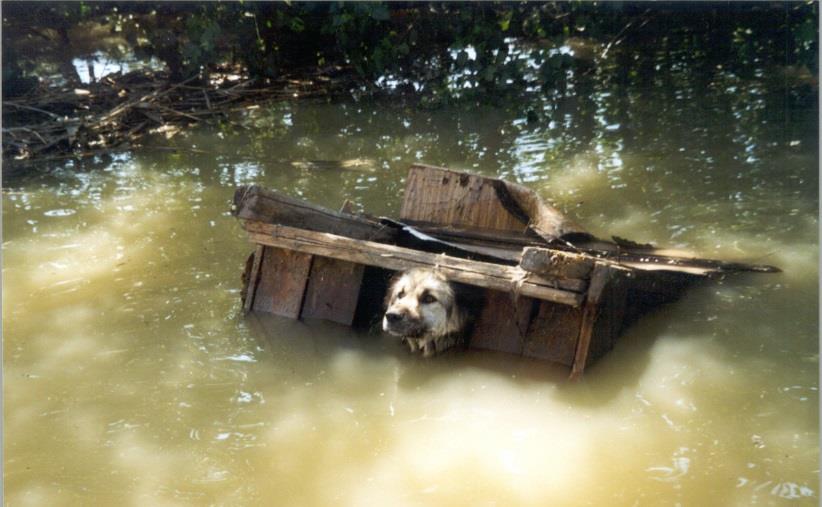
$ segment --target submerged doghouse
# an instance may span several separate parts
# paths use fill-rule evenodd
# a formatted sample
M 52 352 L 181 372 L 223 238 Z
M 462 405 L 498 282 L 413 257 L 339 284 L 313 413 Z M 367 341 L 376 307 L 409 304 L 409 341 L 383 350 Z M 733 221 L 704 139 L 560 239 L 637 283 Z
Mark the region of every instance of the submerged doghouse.
M 374 322 L 378 317 L 388 274 L 415 267 L 437 268 L 451 280 L 485 288 L 485 304 L 469 340 L 469 347 L 499 351 L 548 360 L 569 367 L 572 378 L 578 378 L 586 367 L 609 351 L 624 328 L 649 309 L 674 300 L 695 281 L 737 271 L 776 272 L 778 268 L 669 255 L 666 251 L 615 237 L 611 240 L 599 240 L 543 201 L 530 189 L 505 181 L 424 165 L 412 165 L 408 174 L 400 215 L 396 220 L 352 213 L 346 204 L 339 213 L 259 186 L 242 186 L 235 191 L 233 210 L 257 248 L 249 257 L 243 277 L 243 306 L 246 311 L 266 312 L 293 318 L 318 318 L 345 324 Z

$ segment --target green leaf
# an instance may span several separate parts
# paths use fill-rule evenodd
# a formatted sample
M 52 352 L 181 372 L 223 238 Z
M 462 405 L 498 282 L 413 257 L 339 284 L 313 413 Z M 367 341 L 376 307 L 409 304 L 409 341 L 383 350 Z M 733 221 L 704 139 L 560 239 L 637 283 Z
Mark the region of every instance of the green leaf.
M 298 33 L 303 31 L 305 27 L 304 23 L 302 19 L 298 17 L 295 17 L 290 20 L 289 24 L 289 28 L 293 31 Z
M 511 20 L 513 15 L 513 11 L 509 10 L 503 14 L 503 18 L 498 22 L 500 29 L 504 32 L 509 29 Z

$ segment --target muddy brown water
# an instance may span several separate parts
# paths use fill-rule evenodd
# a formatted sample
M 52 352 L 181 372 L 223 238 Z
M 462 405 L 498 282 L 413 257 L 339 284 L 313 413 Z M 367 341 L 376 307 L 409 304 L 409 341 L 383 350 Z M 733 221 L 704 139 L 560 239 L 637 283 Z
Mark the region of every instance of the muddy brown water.
M 565 98 L 545 100 L 542 120 L 531 124 L 517 109 L 487 106 L 431 110 L 381 102 L 287 103 L 261 107 L 240 118 L 249 128 L 206 126 L 131 152 L 83 162 L 45 162 L 31 176 L 6 178 L 3 191 L 3 360 L 5 501 L 9 505 L 790 505 L 818 503 L 818 158 L 816 110 L 794 107 L 785 91 L 769 91 L 762 83 L 719 73 L 707 90 L 688 78 L 675 79 L 664 89 L 621 89 L 602 80 Z M 632 327 L 579 384 L 566 383 L 563 369 L 499 354 L 471 352 L 425 361 L 410 356 L 389 337 L 314 321 L 300 322 L 261 315 L 242 318 L 239 303 L 240 272 L 251 247 L 228 210 L 234 186 L 256 182 L 336 209 L 346 198 L 372 214 L 397 214 L 407 166 L 418 161 L 502 177 L 529 185 L 594 232 L 689 250 L 707 257 L 773 264 L 784 268 L 781 274 L 735 276 L 699 287 Z M 344 170 L 313 161 L 351 160 Z M 160 145 L 185 148 L 174 153 L 156 148 Z

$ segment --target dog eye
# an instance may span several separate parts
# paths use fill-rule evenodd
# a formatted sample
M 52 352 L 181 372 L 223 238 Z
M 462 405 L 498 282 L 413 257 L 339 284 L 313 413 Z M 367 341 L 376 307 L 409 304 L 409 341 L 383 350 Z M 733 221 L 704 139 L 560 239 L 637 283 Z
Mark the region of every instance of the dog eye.
M 405 293 L 404 289 L 402 290 L 400 290 L 396 297 L 399 299 L 402 299 L 404 297 Z
M 423 294 L 419 301 L 423 304 L 430 304 L 436 302 L 437 300 L 434 296 L 428 293 L 424 294 Z

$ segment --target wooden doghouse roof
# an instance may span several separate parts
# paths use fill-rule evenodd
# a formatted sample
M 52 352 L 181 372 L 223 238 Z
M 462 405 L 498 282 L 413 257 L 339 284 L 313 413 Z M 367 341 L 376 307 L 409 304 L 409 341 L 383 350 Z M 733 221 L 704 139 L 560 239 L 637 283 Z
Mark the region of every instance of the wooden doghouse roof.
M 451 280 L 489 289 L 488 300 L 471 345 L 540 357 L 572 366 L 572 375 L 579 376 L 587 363 L 608 351 L 624 326 L 648 308 L 676 298 L 692 281 L 735 271 L 774 272 L 778 268 L 671 255 L 665 251 L 619 238 L 597 239 L 526 187 L 501 180 L 424 165 L 413 165 L 409 171 L 400 215 L 398 220 L 331 210 L 257 186 L 239 187 L 235 193 L 233 212 L 258 247 L 246 270 L 245 308 L 294 317 L 318 317 L 351 324 L 365 265 L 398 271 L 419 267 L 437 268 Z

